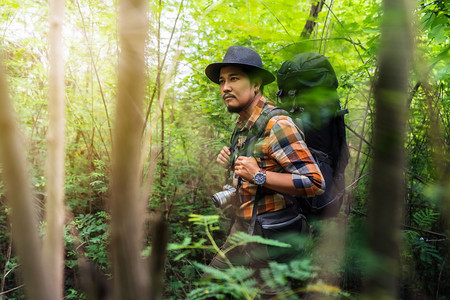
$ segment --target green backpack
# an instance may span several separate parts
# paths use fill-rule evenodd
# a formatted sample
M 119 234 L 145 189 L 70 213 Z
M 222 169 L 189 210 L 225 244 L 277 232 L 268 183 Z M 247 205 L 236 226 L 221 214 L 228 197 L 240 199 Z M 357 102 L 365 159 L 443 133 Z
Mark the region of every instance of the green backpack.
M 300 125 L 305 135 L 305 141 L 320 168 L 326 183 L 326 189 L 324 194 L 311 198 L 297 198 L 297 204 L 306 216 L 324 218 L 335 216 L 341 207 L 345 190 L 345 168 L 348 163 L 349 151 L 346 139 L 344 116 L 349 110 L 342 110 L 337 92 L 338 82 L 334 69 L 325 56 L 315 53 L 301 53 L 284 62 L 277 73 L 277 81 L 279 89 L 277 93 L 277 106 L 288 112 L 296 124 Z

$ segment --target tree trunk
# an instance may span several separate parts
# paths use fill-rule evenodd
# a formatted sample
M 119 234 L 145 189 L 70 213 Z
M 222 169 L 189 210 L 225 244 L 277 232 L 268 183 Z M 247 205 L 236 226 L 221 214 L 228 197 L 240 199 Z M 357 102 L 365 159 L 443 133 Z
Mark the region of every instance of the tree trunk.
M 49 126 L 47 138 L 48 150 L 46 163 L 47 181 L 46 189 L 47 193 L 46 214 L 46 222 L 47 224 L 43 247 L 43 258 L 47 271 L 47 276 L 54 287 L 51 291 L 54 299 L 62 299 L 64 282 L 63 276 L 64 262 L 64 249 L 63 230 L 65 219 L 64 194 L 64 174 L 65 166 L 64 161 L 65 153 L 64 149 L 65 131 L 64 65 L 63 58 L 62 30 L 64 14 L 64 0 L 53 0 L 49 2 L 50 8 L 50 27 L 49 36 L 50 50 L 49 95 Z
M 368 228 L 370 252 L 372 256 L 368 258 L 368 276 L 366 293 L 369 299 L 397 299 L 398 282 L 400 269 L 399 262 L 401 243 L 400 227 L 401 213 L 401 205 L 404 198 L 404 143 L 406 116 L 406 104 L 408 96 L 408 74 L 411 57 L 411 32 L 410 27 L 411 11 L 406 0 L 384 0 L 384 16 L 381 31 L 381 40 L 379 60 L 379 76 L 375 91 L 374 153 L 369 199 L 369 211 Z
M 323 0 L 312 0 L 311 3 L 311 8 L 309 17 L 305 25 L 301 34 L 301 37 L 306 39 L 310 37 L 310 36 L 313 31 L 316 24 L 315 20 L 317 19 L 318 15 L 322 9 L 324 2 Z
M 145 63 L 144 51 L 147 32 L 148 20 L 147 1 L 141 0 L 121 0 L 119 4 L 119 30 L 120 34 L 119 81 L 113 149 L 112 190 L 112 224 L 111 228 L 114 287 L 114 299 L 146 299 L 148 295 L 148 270 L 140 255 L 145 206 L 140 189 L 141 179 L 139 170 L 141 142 L 141 132 L 143 124 L 143 114 L 142 110 L 144 95 Z

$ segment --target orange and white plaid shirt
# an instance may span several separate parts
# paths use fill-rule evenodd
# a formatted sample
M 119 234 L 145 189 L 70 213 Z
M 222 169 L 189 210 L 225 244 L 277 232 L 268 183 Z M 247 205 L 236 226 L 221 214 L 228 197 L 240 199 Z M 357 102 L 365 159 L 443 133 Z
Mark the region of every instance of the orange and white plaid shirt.
M 265 129 L 263 137 L 256 142 L 252 154 L 257 160 L 259 167 L 268 171 L 283 173 L 291 173 L 293 183 L 299 193 L 295 194 L 304 197 L 312 197 L 323 192 L 325 188 L 325 182 L 319 168 L 307 147 L 303 139 L 303 134 L 297 127 L 290 117 L 286 116 L 275 116 L 270 119 Z M 252 215 L 253 207 L 258 186 L 252 183 L 243 180 L 239 190 L 240 197 L 235 204 L 236 215 L 245 219 L 250 219 Z M 262 192 L 263 196 L 258 200 L 257 214 L 269 212 L 277 211 L 293 204 L 290 197 L 266 188 L 262 187 Z M 268 103 L 263 96 L 258 101 L 255 109 L 249 119 L 244 123 L 241 119 L 237 119 L 236 126 L 239 130 L 240 134 L 237 144 L 238 147 L 242 145 L 246 138 L 249 131 L 261 114 L 265 105 L 274 106 Z M 239 179 L 234 173 L 233 185 L 237 188 Z

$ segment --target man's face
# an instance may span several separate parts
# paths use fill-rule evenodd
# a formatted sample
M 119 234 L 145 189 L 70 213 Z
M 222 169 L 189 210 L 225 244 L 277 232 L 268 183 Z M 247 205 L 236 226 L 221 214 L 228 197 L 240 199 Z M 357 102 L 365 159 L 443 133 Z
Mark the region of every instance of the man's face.
M 220 90 L 224 103 L 227 107 L 228 111 L 238 113 L 247 108 L 255 98 L 255 92 L 259 88 L 259 84 L 251 83 L 251 82 L 248 76 L 240 67 L 230 66 L 221 67 L 219 81 L 220 86 Z

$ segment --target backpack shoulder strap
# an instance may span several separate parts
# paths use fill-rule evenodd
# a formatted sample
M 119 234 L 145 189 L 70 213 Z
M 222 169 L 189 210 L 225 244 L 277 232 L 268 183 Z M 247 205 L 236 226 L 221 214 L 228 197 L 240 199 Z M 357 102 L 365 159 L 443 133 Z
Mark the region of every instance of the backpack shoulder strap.
M 271 118 L 275 116 L 284 115 L 288 116 L 288 113 L 282 109 L 275 106 L 273 107 L 269 107 L 266 105 L 263 110 L 261 114 L 252 127 L 249 132 L 245 144 L 249 146 L 247 146 L 246 156 L 250 156 L 253 151 L 253 147 L 257 140 L 263 137 L 265 131 L 268 123 Z
M 231 161 L 231 168 L 234 164 L 235 159 L 236 160 L 238 156 L 251 156 L 253 152 L 254 145 L 259 139 L 263 137 L 265 130 L 270 119 L 275 116 L 282 115 L 288 115 L 287 112 L 275 106 L 271 107 L 265 105 L 263 109 L 261 114 L 251 128 L 241 146 L 239 148 L 237 145 L 239 138 L 242 133 L 239 128 L 234 128 L 234 130 L 230 141 Z

